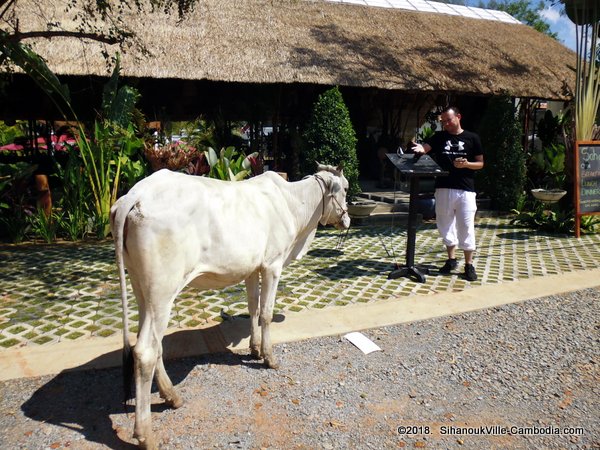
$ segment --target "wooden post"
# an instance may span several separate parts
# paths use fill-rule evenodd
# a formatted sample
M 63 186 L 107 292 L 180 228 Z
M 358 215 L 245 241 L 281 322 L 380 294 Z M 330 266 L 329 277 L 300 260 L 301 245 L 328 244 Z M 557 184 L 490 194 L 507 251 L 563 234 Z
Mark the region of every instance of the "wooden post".
M 35 174 L 34 176 L 36 192 L 37 192 L 37 205 L 38 209 L 42 209 L 47 217 L 50 217 L 52 212 L 52 200 L 48 177 L 48 175 L 44 174 Z

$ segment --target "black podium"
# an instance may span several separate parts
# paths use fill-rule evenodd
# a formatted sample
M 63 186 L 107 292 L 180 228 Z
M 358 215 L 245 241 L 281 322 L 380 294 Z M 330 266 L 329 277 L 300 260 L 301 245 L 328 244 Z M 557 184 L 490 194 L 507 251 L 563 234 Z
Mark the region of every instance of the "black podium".
M 417 221 L 417 209 L 416 202 L 419 192 L 419 182 L 421 177 L 430 177 L 445 176 L 449 173 L 442 170 L 434 160 L 426 154 L 418 157 L 414 154 L 406 154 L 388 153 L 387 156 L 394 166 L 404 175 L 408 178 L 410 189 L 407 234 L 406 265 L 397 268 L 388 275 L 388 279 L 393 279 L 405 276 L 413 277 L 419 282 L 424 283 L 426 280 L 424 275 L 428 273 L 428 269 L 415 266 L 414 261 Z

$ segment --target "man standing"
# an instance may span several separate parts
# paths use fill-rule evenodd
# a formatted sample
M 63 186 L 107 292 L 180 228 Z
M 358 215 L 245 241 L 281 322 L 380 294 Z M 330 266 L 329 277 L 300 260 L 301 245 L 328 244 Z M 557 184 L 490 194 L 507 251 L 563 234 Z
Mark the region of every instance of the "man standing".
M 418 153 L 430 153 L 442 169 L 449 172 L 448 177 L 437 177 L 435 183 L 435 206 L 437 227 L 447 249 L 448 259 L 438 272 L 448 274 L 458 266 L 456 255 L 456 246 L 463 250 L 465 259 L 464 278 L 469 281 L 475 281 L 477 276 L 473 263 L 473 253 L 476 247 L 474 223 L 476 208 L 476 195 L 474 183 L 475 171 L 483 168 L 484 162 L 480 139 L 477 134 L 461 129 L 461 113 L 455 106 L 445 108 L 441 115 L 443 131 L 437 132 L 422 145 L 413 143 L 413 152 Z

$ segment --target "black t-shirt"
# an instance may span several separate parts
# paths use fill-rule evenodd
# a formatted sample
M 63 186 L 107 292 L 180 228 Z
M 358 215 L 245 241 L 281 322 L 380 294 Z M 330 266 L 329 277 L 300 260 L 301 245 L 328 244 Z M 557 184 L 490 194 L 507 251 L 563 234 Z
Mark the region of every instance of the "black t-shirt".
M 466 168 L 459 169 L 454 167 L 453 162 L 456 158 L 462 157 L 466 158 L 469 162 L 476 162 L 475 156 L 483 155 L 483 152 L 479 136 L 475 133 L 464 130 L 458 135 L 449 134 L 446 130 L 437 132 L 430 138 L 424 141 L 432 147 L 429 154 L 438 164 L 442 169 L 449 172 L 449 176 L 444 176 L 436 177 L 435 188 L 443 188 L 458 189 L 475 192 L 474 177 L 476 171 Z

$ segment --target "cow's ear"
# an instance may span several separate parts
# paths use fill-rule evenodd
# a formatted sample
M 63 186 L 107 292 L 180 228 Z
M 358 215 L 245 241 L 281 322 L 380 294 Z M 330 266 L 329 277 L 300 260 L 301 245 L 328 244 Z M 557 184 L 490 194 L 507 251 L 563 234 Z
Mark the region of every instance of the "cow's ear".
M 342 189 L 342 186 L 340 181 L 338 178 L 334 178 L 332 177 L 330 194 L 335 194 L 338 192 Z
M 317 161 L 315 161 L 317 168 L 317 172 L 321 171 L 326 169 L 326 166 Z

